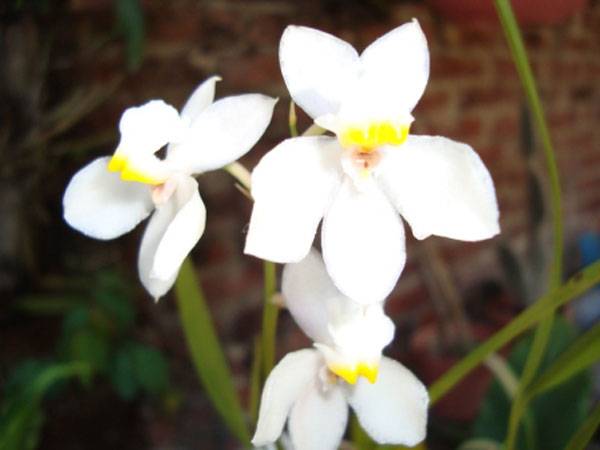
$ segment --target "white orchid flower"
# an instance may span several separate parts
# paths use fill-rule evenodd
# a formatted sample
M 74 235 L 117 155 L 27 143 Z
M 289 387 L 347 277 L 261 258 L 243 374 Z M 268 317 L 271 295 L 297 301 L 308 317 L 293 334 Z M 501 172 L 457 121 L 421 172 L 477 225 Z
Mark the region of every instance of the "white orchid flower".
M 393 339 L 395 328 L 393 323 L 383 312 L 383 303 L 364 305 L 353 301 L 344 295 L 336 288 L 328 274 L 320 254 L 312 248 L 301 262 L 287 264 L 284 268 L 282 278 L 282 291 L 286 306 L 295 320 L 307 336 L 311 338 L 324 357 L 329 370 L 351 384 L 355 384 L 359 376 L 363 376 L 372 383 L 377 379 L 378 369 L 382 351 Z
M 429 75 L 429 56 L 425 37 L 417 21 L 413 21 L 391 31 L 371 44 L 360 56 L 351 45 L 329 34 L 305 27 L 291 26 L 286 29 L 280 42 L 280 63 L 284 79 L 293 99 L 321 126 L 335 133 L 337 137 L 301 137 L 285 140 L 266 155 L 252 173 L 252 194 L 255 200 L 245 249 L 246 253 L 277 262 L 297 262 L 307 254 L 322 217 L 322 249 L 327 269 L 336 285 L 344 294 L 361 303 L 381 302 L 393 288 L 405 264 L 405 241 L 403 225 L 398 213 L 410 224 L 413 233 L 419 240 L 434 235 L 469 241 L 487 239 L 499 233 L 497 200 L 490 175 L 478 156 L 470 146 L 443 137 L 409 135 L 413 109 L 423 92 Z
M 290 439 L 294 450 L 326 450 L 338 448 L 347 424 L 348 406 L 353 408 L 362 426 L 375 441 L 382 444 L 400 444 L 413 446 L 425 439 L 427 418 L 428 396 L 426 388 L 409 370 L 394 360 L 381 356 L 382 348 L 392 340 L 394 326 L 383 313 L 382 305 L 358 305 L 342 295 L 333 285 L 317 252 L 311 251 L 303 261 L 285 266 L 283 277 L 283 292 L 287 306 L 299 325 L 315 342 L 316 350 L 306 349 L 290 353 L 281 360 L 269 375 L 263 390 L 257 427 L 252 443 L 258 447 L 278 441 L 287 420 Z
M 279 438 L 287 421 L 294 450 L 332 450 L 338 448 L 347 425 L 348 406 L 352 407 L 363 429 L 379 444 L 398 444 L 412 447 L 423 441 L 426 435 L 428 396 L 425 386 L 403 365 L 387 357 L 382 357 L 379 377 L 373 385 L 361 377 L 353 386 L 338 378 L 329 371 L 320 352 L 312 349 L 305 349 L 287 354 L 276 366 L 268 377 L 263 390 L 257 428 L 252 443 L 259 446 L 274 442 Z
M 247 152 L 263 134 L 270 121 L 276 100 L 260 94 L 248 94 L 223 98 L 213 103 L 216 82 L 221 78 L 212 76 L 193 92 L 180 113 L 174 108 L 161 100 L 153 100 L 141 106 L 127 109 L 122 115 L 119 126 L 121 138 L 113 157 L 101 157 L 86 165 L 72 177 L 63 197 L 64 217 L 67 223 L 87 236 L 103 240 L 114 239 L 131 230 L 154 211 L 142 239 L 138 262 L 139 276 L 145 288 L 156 300 L 164 295 L 172 286 L 183 261 L 202 235 L 205 227 L 206 210 L 198 191 L 198 185 L 192 175 L 219 168 L 237 159 Z M 154 154 L 167 145 L 167 154 L 163 160 Z

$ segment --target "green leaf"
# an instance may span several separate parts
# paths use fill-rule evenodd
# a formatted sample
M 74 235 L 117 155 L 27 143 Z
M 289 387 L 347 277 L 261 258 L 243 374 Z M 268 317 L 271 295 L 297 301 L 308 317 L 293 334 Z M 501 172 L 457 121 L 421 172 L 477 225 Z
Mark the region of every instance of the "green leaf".
M 139 0 L 115 0 L 115 4 L 118 30 L 124 36 L 126 43 L 126 47 L 127 65 L 130 70 L 134 71 L 138 69 L 142 62 L 144 49 L 145 33 L 144 17 L 141 5 Z
M 71 296 L 62 294 L 64 295 L 30 295 L 19 298 L 16 303 L 16 308 L 27 313 L 38 315 L 62 315 L 72 310 L 83 302 L 79 296 Z
M 549 290 L 554 290 L 560 286 L 562 279 L 563 255 L 563 231 L 560 181 L 554 149 L 533 73 L 530 66 L 522 37 L 510 0 L 495 0 L 496 9 L 501 23 L 518 73 L 540 138 L 546 162 L 546 167 L 550 184 L 551 213 L 553 226 L 553 256 L 551 269 Z M 549 331 L 552 326 L 552 313 L 540 322 L 536 330 L 531 353 L 528 358 L 523 371 L 519 389 L 514 402 L 509 423 L 509 431 L 506 443 L 507 450 L 512 450 L 516 439 L 520 420 L 527 402 L 525 395 L 528 386 L 536 374 L 548 343 Z
M 94 371 L 105 372 L 108 366 L 108 360 L 109 350 L 107 341 L 102 336 L 90 329 L 84 329 L 74 334 L 67 344 L 67 350 L 69 358 L 74 361 L 80 361 L 89 365 Z
M 84 328 L 88 326 L 90 318 L 89 310 L 86 306 L 82 306 L 73 310 L 67 315 L 63 321 L 62 328 L 62 333 L 64 338 L 68 339 L 72 335 Z
M 584 418 L 588 409 L 591 386 L 589 373 L 582 373 L 562 385 L 534 400 L 530 405 L 532 439 L 529 443 L 522 434 L 517 441 L 517 448 L 527 450 L 537 448 L 547 450 L 562 450 L 573 433 Z M 474 427 L 474 437 L 491 439 L 500 442 L 505 441 L 512 400 L 506 394 L 505 389 L 495 380 L 490 387 L 482 405 L 480 413 Z M 550 367 L 560 359 L 560 355 L 575 338 L 575 330 L 563 319 L 558 316 L 551 331 L 547 352 L 540 367 Z M 532 336 L 528 336 L 516 345 L 508 357 L 508 362 L 514 372 L 521 373 L 532 344 Z
M 575 275 L 566 283 L 554 291 L 541 297 L 531 306 L 526 309 L 500 330 L 473 350 L 437 380 L 429 389 L 431 403 L 434 404 L 448 392 L 472 370 L 476 367 L 491 353 L 498 350 L 520 334 L 550 314 L 557 308 L 582 294 L 600 281 L 600 261 L 590 265 Z
M 113 359 L 111 369 L 109 373 L 110 379 L 113 386 L 120 397 L 126 400 L 132 400 L 138 392 L 139 384 L 137 379 L 133 361 L 129 350 L 127 346 L 124 346 L 117 351 Z
M 148 393 L 156 395 L 165 391 L 168 386 L 168 365 L 162 354 L 156 349 L 140 344 L 133 344 L 130 349 L 135 375 L 140 386 L 145 389 Z
M 488 439 L 470 439 L 459 446 L 458 450 L 502 450 L 502 444 L 492 440 Z
M 89 367 L 81 362 L 77 362 L 62 364 L 39 364 L 31 362 L 21 368 L 17 377 L 29 378 L 28 382 L 22 384 L 20 389 L 15 389 L 14 383 L 10 395 L 6 395 L 0 416 L 0 450 L 34 450 L 37 446 L 44 416 L 41 402 L 46 393 L 58 382 L 76 376 L 82 376 L 89 371 Z
M 177 302 L 184 332 L 194 365 L 204 388 L 211 401 L 227 425 L 237 438 L 245 445 L 249 445 L 250 439 L 244 413 L 240 405 L 227 361 L 219 343 L 205 299 L 191 259 L 187 258 L 181 267 L 175 286 Z
M 571 439 L 565 448 L 571 450 L 584 450 L 587 446 L 593 437 L 600 424 L 600 404 L 598 402 L 588 418 L 582 423 L 580 427 Z
M 553 388 L 586 369 L 592 364 L 600 359 L 600 322 L 578 338 L 541 374 L 534 380 L 529 388 L 531 395 L 534 396 Z
M 105 314 L 112 323 L 117 326 L 118 332 L 123 333 L 130 329 L 133 325 L 135 320 L 135 311 L 128 297 L 112 292 L 103 292 L 97 294 L 96 299 L 97 304 L 102 308 Z

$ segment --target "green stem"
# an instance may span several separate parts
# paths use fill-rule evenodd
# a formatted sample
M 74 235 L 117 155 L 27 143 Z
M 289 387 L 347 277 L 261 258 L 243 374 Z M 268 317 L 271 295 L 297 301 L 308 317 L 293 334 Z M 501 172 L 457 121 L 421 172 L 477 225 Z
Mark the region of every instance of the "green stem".
M 546 123 L 543 109 L 520 31 L 509 0 L 495 0 L 496 8 L 501 22 L 519 75 L 541 140 L 551 187 L 551 207 L 553 222 L 553 259 L 551 267 L 549 289 L 553 290 L 560 286 L 562 277 L 563 235 L 560 181 L 554 152 L 549 130 Z M 517 393 L 516 400 L 512 405 L 506 444 L 507 450 L 512 450 L 515 444 L 520 418 L 526 408 L 526 401 L 524 393 L 537 372 L 543 358 L 548 342 L 553 322 L 553 316 L 549 315 L 536 329 L 532 346 L 523 371 Z
M 188 347 L 197 373 L 204 388 L 212 403 L 234 435 L 245 445 L 250 446 L 250 437 L 244 413 L 240 405 L 230 369 L 218 339 L 193 262 L 188 256 L 182 265 L 175 286 L 176 297 L 180 317 Z
M 254 340 L 253 351 L 253 356 L 250 377 L 249 411 L 252 423 L 252 424 L 257 425 L 261 390 L 261 374 L 262 364 L 260 340 L 257 336 Z
M 289 129 L 291 137 L 297 137 L 299 133 L 298 134 L 297 125 L 297 117 L 295 108 L 295 104 L 292 99 L 292 101 L 290 101 L 289 112 L 288 122 L 289 124 Z
M 274 263 L 269 261 L 263 261 L 264 285 L 264 300 L 262 324 L 261 345 L 261 352 L 263 369 L 263 373 L 266 378 L 274 366 L 275 354 L 275 345 L 276 331 L 279 307 L 273 302 L 276 291 L 276 268 Z
M 251 175 L 249 171 L 239 162 L 235 161 L 222 168 L 227 172 L 233 177 L 237 180 L 240 185 L 250 193 L 251 179 Z
M 554 310 L 587 291 L 600 281 L 600 261 L 587 267 L 568 280 L 564 285 L 540 298 L 532 305 L 523 311 L 508 324 L 483 343 L 478 346 L 443 375 L 429 388 L 431 403 L 434 404 L 493 352 L 499 350 L 511 340 L 549 315 L 553 314 Z

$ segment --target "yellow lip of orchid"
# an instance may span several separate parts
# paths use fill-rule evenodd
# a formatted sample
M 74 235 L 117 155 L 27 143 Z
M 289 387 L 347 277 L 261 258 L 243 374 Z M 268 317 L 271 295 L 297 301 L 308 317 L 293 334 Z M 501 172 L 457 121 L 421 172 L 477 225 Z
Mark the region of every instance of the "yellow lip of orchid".
M 164 177 L 159 177 L 141 169 L 129 158 L 117 149 L 109 162 L 107 167 L 110 172 L 120 172 L 122 180 L 138 182 L 155 186 L 163 183 L 166 181 Z
M 350 384 L 356 384 L 360 375 L 365 378 L 372 384 L 376 382 L 379 368 L 377 364 L 362 361 L 353 365 L 338 364 L 329 366 L 329 370 Z
M 397 124 L 390 121 L 382 121 L 380 122 L 371 122 L 365 125 L 353 125 L 345 127 L 339 134 L 339 140 L 342 146 L 346 148 L 355 147 L 360 147 L 363 152 L 371 152 L 383 145 L 400 145 L 406 141 L 409 133 L 410 125 L 404 124 Z

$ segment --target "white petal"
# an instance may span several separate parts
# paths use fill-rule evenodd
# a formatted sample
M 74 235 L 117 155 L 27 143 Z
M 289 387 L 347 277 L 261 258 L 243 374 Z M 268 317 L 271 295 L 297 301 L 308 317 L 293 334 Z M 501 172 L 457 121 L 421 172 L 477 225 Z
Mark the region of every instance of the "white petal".
M 63 212 L 66 223 L 88 236 L 99 239 L 113 239 L 131 230 L 151 213 L 154 207 L 152 201 L 149 187 L 140 183 L 123 181 L 118 174 L 109 172 L 107 168 L 109 157 L 102 157 L 93 161 L 78 171 L 71 179 L 65 191 L 63 198 Z
M 342 390 L 336 386 L 332 386 L 326 391 L 322 391 L 316 379 L 314 384 L 308 387 L 293 406 L 290 417 L 289 428 L 292 442 L 296 450 L 337 450 L 340 444 L 347 424 L 348 412 L 348 406 Z
M 259 94 L 247 94 L 223 98 L 210 105 L 197 116 L 192 124 L 184 141 L 176 145 L 170 146 L 167 161 L 187 173 L 199 173 L 220 168 L 231 162 L 235 161 L 249 151 L 263 134 L 271 119 L 276 99 Z
M 355 411 L 361 425 L 374 440 L 381 444 L 400 444 L 412 447 L 423 441 L 426 435 L 428 396 L 426 388 L 409 370 L 399 363 L 389 358 L 384 357 L 381 361 L 378 380 L 373 385 L 363 379 L 359 379 L 356 385 L 348 387 L 348 400 L 351 406 Z
M 383 160 L 380 164 L 379 178 L 384 190 L 403 217 L 408 221 L 416 238 L 423 239 L 431 235 L 435 235 L 468 241 L 475 241 L 489 238 L 499 233 L 498 210 L 494 187 L 489 173 L 478 156 L 470 146 L 441 137 L 421 136 L 409 136 L 407 142 L 399 147 L 388 147 Z
M 167 292 L 173 284 L 183 261 L 198 241 L 204 231 L 206 215 L 206 211 L 197 189 L 197 183 L 193 178 L 182 176 L 178 181 L 176 190 L 168 201 L 159 207 L 149 222 L 144 234 L 139 252 L 138 269 L 141 281 L 150 294 L 157 300 Z
M 138 157 L 151 155 L 168 143 L 180 139 L 185 127 L 176 109 L 161 100 L 152 100 L 141 106 L 128 108 L 121 117 L 119 125 L 121 137 L 117 152 L 128 157 Z
M 381 108 L 406 114 L 412 110 L 424 92 L 429 76 L 429 53 L 425 36 L 416 19 L 400 26 L 381 37 L 364 50 L 360 57 L 362 70 L 361 86 L 368 94 L 369 101 Z
M 180 115 L 191 123 L 196 117 L 214 101 L 215 87 L 216 82 L 221 81 L 220 76 L 214 76 L 209 78 L 200 84 L 189 97 L 182 109 Z
M 305 333 L 315 342 L 326 344 L 333 344 L 328 327 L 332 319 L 339 316 L 338 312 L 342 310 L 346 304 L 352 303 L 349 299 L 342 295 L 332 282 L 325 268 L 321 255 L 316 250 L 311 249 L 304 259 L 297 263 L 291 263 L 284 266 L 282 277 L 282 290 L 285 300 L 285 304 L 295 320 Z
M 324 114 L 337 112 L 343 99 L 357 79 L 359 67 L 359 59 L 356 50 L 348 43 L 324 32 L 306 27 L 288 26 L 282 36 L 279 49 L 279 55 L 281 70 L 288 89 L 294 101 L 308 114 L 314 119 Z
M 295 262 L 301 260 L 309 251 L 318 225 L 335 192 L 338 188 L 341 177 L 340 155 L 341 149 L 334 138 L 321 136 L 292 138 L 282 142 L 263 157 L 252 173 L 252 194 L 255 200 L 245 247 L 245 253 L 276 262 Z
M 344 313 L 330 320 L 329 329 L 340 358 L 353 364 L 362 363 L 370 363 L 375 366 L 379 363 L 383 349 L 393 340 L 395 329 L 394 324 L 384 311 L 381 302 L 369 305 L 360 305 L 360 307 L 346 308 Z M 348 300 L 347 304 L 354 304 Z
M 339 290 L 354 301 L 365 304 L 382 302 L 394 287 L 405 263 L 405 240 L 402 222 L 393 207 L 374 183 L 365 184 L 361 191 L 357 190 L 349 177 L 345 177 L 342 186 L 324 219 L 322 230 L 322 243 L 323 255 L 328 272 Z
M 318 352 L 311 349 L 305 349 L 287 354 L 275 367 L 268 376 L 262 394 L 257 429 L 251 442 L 256 446 L 266 445 L 276 441 L 281 434 L 289 413 L 294 403 L 311 383 L 316 379 L 322 361 Z

